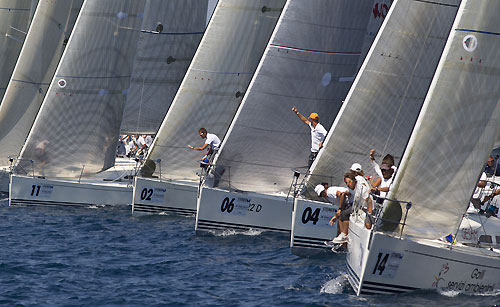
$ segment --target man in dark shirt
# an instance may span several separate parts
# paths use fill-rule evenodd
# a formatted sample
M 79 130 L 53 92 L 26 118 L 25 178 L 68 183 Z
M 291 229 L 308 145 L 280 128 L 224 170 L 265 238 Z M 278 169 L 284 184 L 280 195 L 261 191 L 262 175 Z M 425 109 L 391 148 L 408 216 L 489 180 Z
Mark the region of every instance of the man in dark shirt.
M 494 175 L 496 176 L 500 176 L 500 168 L 497 161 L 498 159 L 498 155 L 494 158 L 490 155 L 486 164 L 484 172 L 485 172 L 488 177 L 490 177 Z

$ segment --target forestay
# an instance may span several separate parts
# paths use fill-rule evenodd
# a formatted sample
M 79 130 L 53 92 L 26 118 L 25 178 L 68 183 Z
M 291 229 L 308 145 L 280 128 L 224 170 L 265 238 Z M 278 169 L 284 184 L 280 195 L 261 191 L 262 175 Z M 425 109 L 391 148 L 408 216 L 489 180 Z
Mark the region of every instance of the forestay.
M 219 0 L 213 16 L 195 56 L 171 107 L 164 120 L 148 158 L 156 162 L 160 157 L 162 174 L 168 178 L 193 180 L 198 179 L 199 161 L 202 156 L 201 152 L 188 149 L 187 144 L 199 146 L 205 142 L 198 134 L 198 128 L 205 127 L 209 133 L 214 133 L 222 140 L 241 102 L 282 10 L 285 0 Z M 157 165 L 156 172 L 160 171 Z
M 404 229 L 405 234 L 421 237 L 436 238 L 456 232 L 460 220 L 466 209 L 485 162 L 500 132 L 500 40 L 498 12 L 500 11 L 500 1 L 463 0 L 423 107 L 402 160 L 401 165 L 392 188 L 391 198 L 413 202 Z M 391 204 L 384 213 L 384 217 L 391 214 L 398 205 Z
M 36 4 L 37 1 L 27 0 L 0 0 L 0 102 L 4 95 L 12 73 L 16 64 L 16 62 L 24 42 L 26 33 L 28 30 L 30 19 L 30 14 L 33 2 Z
M 138 45 L 127 101 L 124 112 L 121 129 L 122 133 L 146 133 L 151 134 L 156 133 L 179 87 L 200 42 L 206 26 L 208 0 L 147 0 L 144 19 Z
M 319 113 L 321 123 L 328 129 L 331 125 L 345 98 L 359 66 L 361 53 L 372 11 L 372 1 L 358 0 L 332 1 L 328 0 L 314 1 L 289 0 L 286 5 L 273 35 L 237 116 L 233 122 L 216 161 L 218 172 L 225 168 L 220 186 L 228 190 L 229 184 L 233 188 L 264 193 L 288 192 L 294 169 L 306 170 L 311 143 L 310 129 L 291 110 L 292 106 L 297 106 L 298 110 L 307 117 L 311 112 Z
M 31 128 L 45 96 L 63 52 L 64 42 L 68 40 L 81 7 L 84 0 L 74 0 L 72 1 L 41 1 L 36 11 L 10 82 L 0 108 L 0 162 L 6 162 L 9 156 L 14 157 L 18 156 Z
M 334 185 L 344 186 L 343 176 L 355 161 L 363 166 L 366 174 L 376 174 L 370 165 L 369 152 L 372 148 L 383 155 L 390 153 L 399 160 L 404 151 L 423 103 L 455 17 L 460 0 L 421 1 L 411 0 L 398 0 L 393 3 L 390 11 L 350 91 L 344 104 L 331 129 L 324 146 L 312 167 L 312 175 L 309 181 L 310 187 L 324 181 Z
M 125 102 L 144 9 L 144 1 L 132 0 L 86 0 L 81 11 L 72 34 L 40 111 L 21 154 L 22 161 L 18 164 L 16 171 L 21 173 L 30 167 L 28 160 L 34 160 L 35 175 L 66 177 L 79 176 L 83 168 L 85 173 L 94 173 L 111 167 L 114 163 L 117 141 Z

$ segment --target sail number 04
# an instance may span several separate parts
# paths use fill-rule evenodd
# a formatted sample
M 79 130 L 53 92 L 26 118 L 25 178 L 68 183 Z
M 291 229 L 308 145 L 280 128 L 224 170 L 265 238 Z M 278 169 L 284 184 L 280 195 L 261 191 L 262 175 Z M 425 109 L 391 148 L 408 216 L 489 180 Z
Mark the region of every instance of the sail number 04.
M 221 208 L 221 212 L 225 212 L 230 213 L 234 210 L 235 206 L 234 202 L 235 200 L 235 198 L 229 199 L 231 198 L 227 197 L 222 201 Z M 259 212 L 262 210 L 262 205 L 258 204 L 249 203 L 248 207 L 248 211 Z
M 313 211 L 311 207 L 306 207 L 302 215 L 302 222 L 303 224 L 307 224 L 310 221 L 312 221 L 315 226 L 319 219 L 320 209 L 321 208 L 317 208 Z

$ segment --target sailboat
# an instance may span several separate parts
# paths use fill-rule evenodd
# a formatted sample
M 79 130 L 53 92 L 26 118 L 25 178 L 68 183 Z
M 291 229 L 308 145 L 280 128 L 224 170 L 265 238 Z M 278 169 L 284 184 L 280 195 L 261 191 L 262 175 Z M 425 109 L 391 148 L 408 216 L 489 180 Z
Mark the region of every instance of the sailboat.
M 290 232 L 293 206 L 293 193 L 289 193 L 295 174 L 305 173 L 311 143 L 310 128 L 304 125 L 291 110 L 292 106 L 305 113 L 318 112 L 322 125 L 329 127 L 340 108 L 358 69 L 373 8 L 371 1 L 321 1 L 309 2 L 289 0 L 286 5 L 247 93 L 214 162 L 213 180 L 207 179 L 198 199 L 196 232 L 217 231 L 227 229 L 245 230 L 250 229 L 278 232 Z M 374 37 L 372 33 L 368 46 Z
M 9 198 L 9 205 L 70 205 L 85 206 L 97 204 L 129 204 L 131 200 L 131 190 L 118 184 L 102 185 L 102 178 L 89 178 L 93 175 L 101 173 L 114 165 L 116 146 L 125 102 L 143 16 L 145 1 L 119 0 L 100 1 L 96 0 L 85 0 L 72 33 L 43 103 L 14 169 L 15 174 L 11 175 Z M 82 182 L 101 179 L 97 182 Z
M 0 172 L 0 177 L 5 178 L 0 185 L 0 192 L 7 192 L 8 188 L 10 168 L 19 154 L 32 126 L 47 91 L 63 52 L 64 47 L 70 35 L 82 4 L 84 0 L 73 0 L 75 1 L 40 2 L 37 8 L 25 41 L 2 102 L 0 106 L 0 163 L 4 171 Z
M 171 214 L 192 215 L 196 212 L 196 201 L 200 178 L 202 170 L 199 166 L 203 154 L 187 147 L 188 144 L 196 145 L 203 142 L 197 131 L 203 127 L 222 139 L 226 132 L 246 92 L 252 76 L 256 70 L 286 0 L 219 0 L 196 54 L 155 139 L 144 166 L 141 171 L 143 177 L 137 177 L 134 186 L 133 214 L 148 214 L 166 212 Z
M 500 283 L 500 253 L 498 249 L 476 245 L 456 243 L 456 234 L 487 157 L 500 134 L 500 97 L 498 68 L 500 61 L 500 55 L 497 51 L 500 45 L 496 14 L 500 9 L 498 1 L 462 0 L 442 56 L 410 139 L 376 226 L 369 230 L 362 225 L 363 213 L 352 214 L 350 219 L 347 264 L 350 282 L 357 294 L 390 294 L 422 289 L 442 289 L 475 294 L 498 291 Z
M 405 149 L 430 85 L 458 9 L 459 0 L 427 3 L 407 0 L 400 0 L 394 2 L 365 61 L 362 66 L 341 110 L 331 128 L 324 145 L 311 169 L 306 182 L 307 191 L 312 191 L 317 184 L 327 182 L 331 186 L 345 186 L 343 177 L 353 163 L 360 163 L 366 175 L 377 176 L 371 164 L 369 156 L 370 149 L 375 149 L 377 153 L 392 154 L 398 162 Z M 325 248 L 324 242 L 337 236 L 337 228 L 329 225 L 331 215 L 331 205 L 317 202 L 310 192 L 296 199 L 294 211 L 291 241 L 292 252 L 299 255 L 310 254 Z
M 4 95 L 25 39 L 26 33 L 29 27 L 32 7 L 33 4 L 36 5 L 37 1 L 27 0 L 1 0 L 0 3 L 0 102 Z

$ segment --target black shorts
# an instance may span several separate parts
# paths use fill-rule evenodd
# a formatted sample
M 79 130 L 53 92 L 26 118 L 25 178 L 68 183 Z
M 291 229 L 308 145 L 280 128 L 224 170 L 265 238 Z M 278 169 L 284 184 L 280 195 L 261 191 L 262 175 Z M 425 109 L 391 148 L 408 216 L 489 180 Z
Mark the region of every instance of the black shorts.
M 341 211 L 339 219 L 343 222 L 348 221 L 349 221 L 350 216 L 352 212 L 352 206 Z

